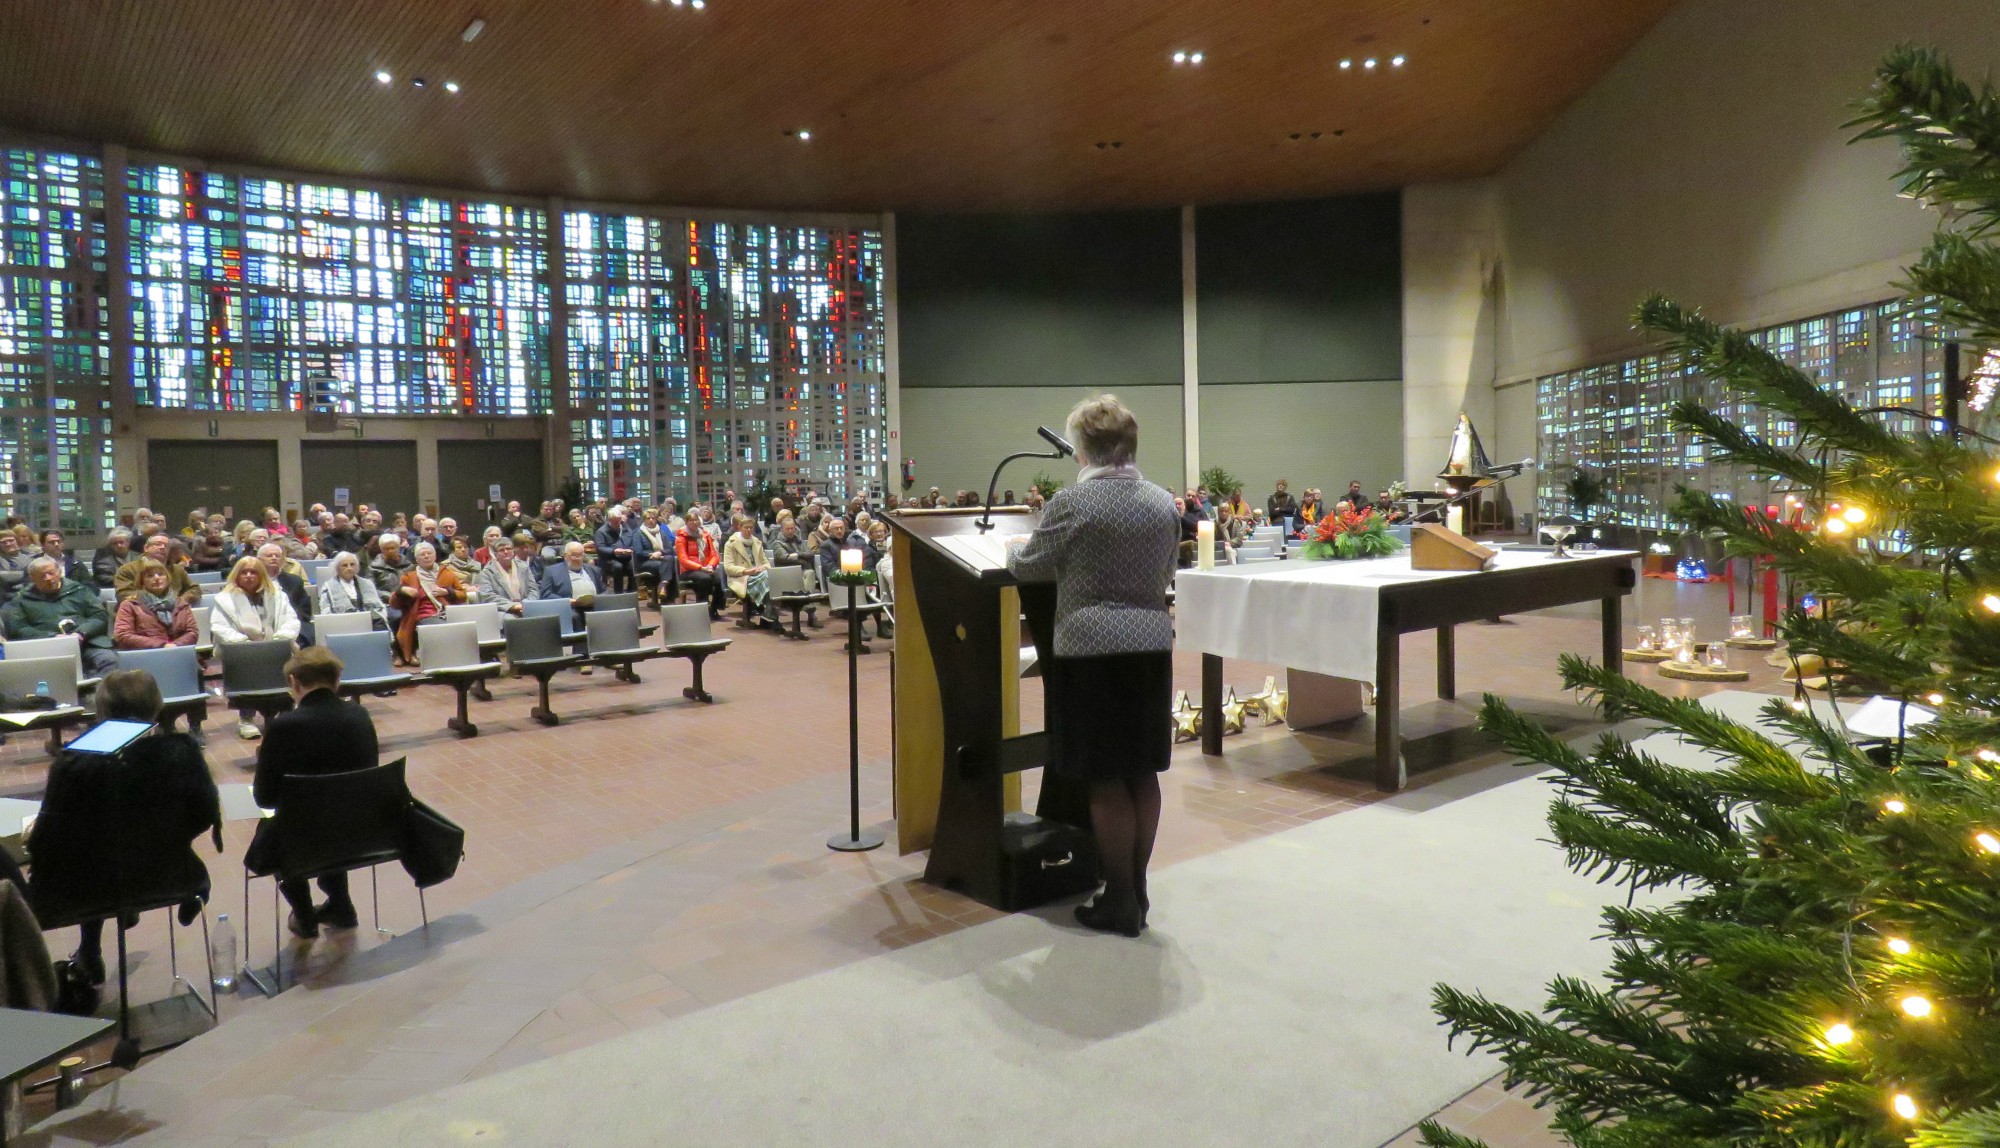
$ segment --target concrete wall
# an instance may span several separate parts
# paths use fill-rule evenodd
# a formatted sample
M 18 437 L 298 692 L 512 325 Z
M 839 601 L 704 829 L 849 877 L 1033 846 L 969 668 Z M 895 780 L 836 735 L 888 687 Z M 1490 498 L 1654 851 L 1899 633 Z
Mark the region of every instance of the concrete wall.
M 1400 431 L 1403 404 L 1402 385 L 1394 379 L 1362 382 L 1203 384 L 1199 389 L 1202 466 L 1223 466 L 1244 483 L 1246 500 L 1260 507 L 1280 476 L 1288 479 L 1293 494 L 1314 485 L 1336 498 L 1350 479 L 1360 479 L 1371 496 L 1404 471 L 1403 443 Z
M 1846 122 L 1883 54 L 1903 41 L 1939 46 L 1974 79 L 2000 66 L 2000 9 L 1990 0 L 1690 0 L 1668 16 L 1500 174 L 1504 246 L 1497 372 L 1501 380 L 1524 378 L 1614 357 L 1643 343 L 1628 323 L 1633 306 L 1656 289 L 1733 324 L 1773 323 L 1889 296 L 1900 268 L 1925 244 L 1935 218 L 1893 192 L 1898 149 L 1886 140 L 1851 146 Z
M 1458 414 L 1469 414 L 1494 462 L 1522 457 L 1501 451 L 1492 438 L 1501 206 L 1498 186 L 1490 180 L 1411 187 L 1404 192 L 1402 220 L 1403 247 L 1402 374 L 1403 476 L 1413 489 L 1431 489 L 1444 462 Z
M 1043 447 L 1033 428 L 1043 424 L 1060 431 L 1072 406 L 1097 391 L 1087 387 L 957 387 L 907 388 L 900 394 L 903 453 L 916 459 L 915 494 L 937 485 L 947 496 L 959 489 L 985 491 L 994 466 L 1008 453 Z M 1140 425 L 1139 467 L 1149 478 L 1171 488 L 1180 481 L 1182 441 L 1182 388 L 1177 385 L 1119 387 L 1113 392 L 1134 411 Z M 1076 467 L 1070 462 L 1024 460 L 1011 465 L 1001 477 L 1000 488 L 1024 492 L 1032 475 L 1042 468 L 1067 482 L 1074 480 Z

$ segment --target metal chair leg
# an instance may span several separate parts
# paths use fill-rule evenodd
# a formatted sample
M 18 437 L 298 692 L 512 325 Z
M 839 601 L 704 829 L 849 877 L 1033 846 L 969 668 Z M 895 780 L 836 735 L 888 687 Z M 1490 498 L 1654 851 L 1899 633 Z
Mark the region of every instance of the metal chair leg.
M 391 937 L 396 936 L 393 932 L 383 929 L 380 923 L 379 904 L 379 887 L 377 874 L 378 866 L 369 866 L 371 885 L 371 898 L 374 927 L 377 934 Z
M 419 894 L 420 904 L 420 912 L 422 916 L 423 926 L 427 932 L 429 924 L 425 891 L 420 885 L 417 890 Z
M 216 977 L 213 962 L 213 949 L 205 903 L 200 914 L 208 980 L 209 1009 L 211 1018 L 219 1022 L 219 998 L 216 986 Z

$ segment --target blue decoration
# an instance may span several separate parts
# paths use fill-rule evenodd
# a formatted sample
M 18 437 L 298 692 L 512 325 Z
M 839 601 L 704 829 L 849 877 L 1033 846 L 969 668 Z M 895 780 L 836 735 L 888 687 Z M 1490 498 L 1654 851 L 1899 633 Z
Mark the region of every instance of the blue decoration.
M 1699 582 L 1705 582 L 1708 578 L 1708 569 L 1704 560 L 1696 557 L 1685 557 L 1677 564 L 1676 571 L 1678 579 L 1682 581 Z

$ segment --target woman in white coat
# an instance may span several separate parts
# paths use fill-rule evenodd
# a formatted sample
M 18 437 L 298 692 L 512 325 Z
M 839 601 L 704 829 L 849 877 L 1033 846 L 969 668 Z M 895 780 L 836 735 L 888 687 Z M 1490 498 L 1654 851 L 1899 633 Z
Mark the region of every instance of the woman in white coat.
M 212 639 L 218 647 L 239 643 L 273 640 L 295 641 L 300 631 L 300 620 L 283 591 L 267 578 L 264 564 L 252 554 L 238 560 L 231 572 L 226 589 L 214 595 L 210 619 Z M 254 710 L 239 711 L 239 735 L 246 740 L 262 736 L 252 720 Z

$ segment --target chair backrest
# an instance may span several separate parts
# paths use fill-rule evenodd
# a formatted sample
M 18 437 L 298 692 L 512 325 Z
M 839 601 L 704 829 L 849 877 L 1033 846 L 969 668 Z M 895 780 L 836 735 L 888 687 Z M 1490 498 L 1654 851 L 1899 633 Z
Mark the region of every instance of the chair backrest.
M 203 601 L 205 602 L 227 589 L 226 583 L 222 582 L 215 583 L 203 583 L 198 585 L 203 597 Z
M 171 646 L 162 648 L 124 651 L 120 653 L 119 668 L 144 670 L 153 677 L 161 692 L 164 701 L 172 703 L 203 696 L 198 655 L 192 646 Z
M 77 666 L 75 657 L 52 657 L 30 658 L 11 656 L 0 661 L 0 690 L 8 694 L 32 695 L 39 682 L 47 682 L 52 697 L 61 704 L 74 705 L 78 703 Z
M 316 614 L 312 621 L 315 637 L 322 640 L 337 636 L 343 636 L 373 632 L 374 627 L 374 616 L 364 611 L 355 611 L 346 613 Z
M 566 653 L 562 638 L 564 620 L 548 614 L 525 615 L 508 618 L 504 625 L 507 655 L 511 662 L 518 662 L 560 657 Z M 703 609 L 706 618 L 706 605 Z
M 48 638 L 34 639 L 17 639 L 5 642 L 0 648 L 0 655 L 7 659 L 67 658 L 75 664 L 74 680 L 83 676 L 80 644 L 75 637 L 63 635 Z
M 411 800 L 406 781 L 406 758 L 339 774 L 284 775 L 273 831 L 278 837 L 277 871 L 282 879 L 298 879 L 363 867 L 400 856 Z
M 211 625 L 212 605 L 195 605 L 191 609 L 196 625 L 198 646 L 208 647 L 213 645 Z
M 711 620 L 707 602 L 665 605 L 661 609 L 661 641 L 666 646 L 705 642 L 711 640 Z
M 1240 563 L 1264 559 L 1275 558 L 1275 551 L 1272 545 L 1265 543 L 1247 543 L 1235 549 L 1236 561 Z
M 224 689 L 228 693 L 286 689 L 289 685 L 283 668 L 295 649 L 290 640 L 276 639 L 264 641 L 224 644 L 218 647 L 221 660 Z
M 100 601 L 104 604 L 108 611 L 115 611 L 118 605 L 117 595 L 115 589 L 107 588 L 101 588 L 99 592 Z
M 388 677 L 399 672 L 393 667 L 391 637 L 387 631 L 370 631 L 356 634 L 333 635 L 325 637 L 323 643 L 343 663 L 342 680 L 359 680 Z
M 224 579 L 224 574 L 219 571 L 195 571 L 188 574 L 190 582 L 201 585 L 220 585 Z
M 607 611 L 600 607 L 586 615 L 586 624 L 588 651 L 593 656 L 604 653 L 627 651 L 640 648 L 639 617 L 637 608 Z
M 592 609 L 599 612 L 606 611 L 636 610 L 638 606 L 637 593 L 602 594 L 597 595 L 592 604 Z
M 846 610 L 857 604 L 863 606 L 870 604 L 872 600 L 869 587 L 836 584 L 829 585 L 829 607 L 834 610 Z
M 805 575 L 803 567 L 793 566 L 772 566 L 769 570 L 769 591 L 774 594 L 799 594 L 805 592 Z
M 1237 555 L 1235 564 L 1240 565 L 1280 561 L 1276 555 L 1265 551 L 1246 554 L 1240 551 Z
M 522 618 L 549 617 L 559 619 L 559 626 L 566 632 L 574 616 L 574 605 L 570 599 L 536 599 L 524 601 Z
M 502 640 L 500 607 L 494 603 L 477 603 L 473 604 L 447 604 L 444 615 L 447 624 L 469 622 L 477 627 L 478 642 L 492 642 Z
M 420 663 L 425 670 L 449 669 L 480 665 L 482 661 L 480 656 L 478 628 L 474 623 L 468 621 L 436 623 L 417 627 Z

